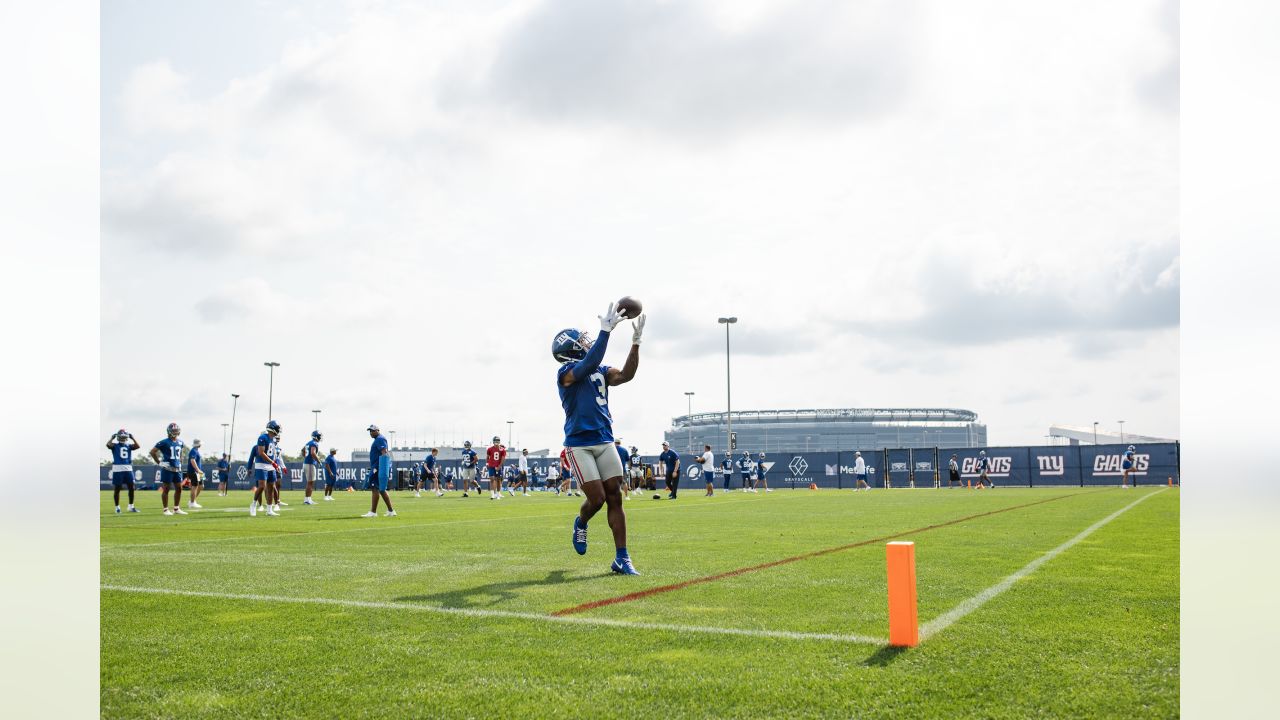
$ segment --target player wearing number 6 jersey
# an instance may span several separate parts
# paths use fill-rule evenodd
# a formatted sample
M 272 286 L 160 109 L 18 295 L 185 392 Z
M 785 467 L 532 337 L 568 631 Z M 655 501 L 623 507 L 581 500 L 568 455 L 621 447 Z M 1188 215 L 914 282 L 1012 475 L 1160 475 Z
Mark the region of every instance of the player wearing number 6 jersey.
M 625 517 L 620 486 L 623 478 L 623 469 L 618 452 L 613 447 L 612 420 L 608 406 L 608 388 L 628 382 L 634 378 L 639 362 L 639 350 L 645 319 L 643 314 L 633 324 L 633 344 L 622 369 L 601 365 L 611 332 L 624 318 L 611 303 L 606 314 L 599 317 L 601 329 L 598 339 L 594 341 L 584 332 L 571 328 L 559 332 L 552 343 L 553 357 L 561 363 L 557 376 L 560 399 L 565 413 L 565 442 L 568 462 L 586 497 L 573 523 L 572 543 L 579 554 L 586 554 L 588 523 L 601 507 L 607 505 L 607 518 L 614 537 L 616 556 L 610 568 L 613 573 L 639 575 L 628 554 Z

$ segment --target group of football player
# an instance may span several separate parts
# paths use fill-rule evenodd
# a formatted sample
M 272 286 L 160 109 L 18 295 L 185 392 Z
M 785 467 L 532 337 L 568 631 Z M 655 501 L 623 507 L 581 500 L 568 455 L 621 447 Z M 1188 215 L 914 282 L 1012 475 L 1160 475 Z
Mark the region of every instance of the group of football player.
M 166 429 L 166 436 L 152 447 L 149 454 L 160 470 L 161 496 L 164 515 L 187 515 L 180 505 L 183 488 L 190 490 L 187 508 L 202 508 L 197 500 L 204 485 L 204 473 L 201 468 L 202 454 L 200 450 L 202 444 L 199 439 L 193 440 L 184 466 L 183 461 L 184 442 L 180 437 L 182 428 L 176 423 L 170 423 Z M 112 456 L 110 476 L 113 485 L 115 513 L 122 513 L 120 498 L 122 489 L 128 491 L 127 513 L 140 513 L 135 503 L 135 481 L 132 463 L 133 453 L 142 447 L 129 430 L 121 428 L 109 438 L 106 445 Z M 219 461 L 220 472 L 229 466 L 225 454 Z

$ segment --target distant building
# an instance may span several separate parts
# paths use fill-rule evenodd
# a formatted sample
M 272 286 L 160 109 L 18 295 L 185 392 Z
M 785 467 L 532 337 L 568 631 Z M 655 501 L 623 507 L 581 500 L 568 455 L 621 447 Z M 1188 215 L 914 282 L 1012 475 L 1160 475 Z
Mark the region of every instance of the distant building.
M 846 408 L 842 409 L 758 410 L 732 411 L 732 429 L 737 437 L 737 451 L 764 452 L 810 452 L 922 447 L 985 447 L 987 443 L 987 426 L 978 422 L 976 412 L 960 409 L 877 409 Z M 664 439 L 679 451 L 690 452 L 708 444 L 721 453 L 727 444 L 726 412 L 714 413 L 699 413 L 673 418 L 671 429 L 665 432 Z

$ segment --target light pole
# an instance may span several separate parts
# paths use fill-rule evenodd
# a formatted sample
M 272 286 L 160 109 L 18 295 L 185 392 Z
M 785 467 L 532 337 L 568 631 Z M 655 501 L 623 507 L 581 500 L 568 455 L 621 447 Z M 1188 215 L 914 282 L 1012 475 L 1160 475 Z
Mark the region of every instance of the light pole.
M 273 416 L 273 386 L 274 368 L 280 366 L 280 363 L 268 361 L 263 364 L 269 367 L 269 403 L 268 420 L 274 419 Z
M 687 451 L 692 454 L 691 431 L 691 422 L 689 418 L 691 417 L 691 400 L 695 393 L 691 391 L 683 393 L 686 395 L 688 408 L 686 417 L 687 437 Z
M 391 443 L 391 449 L 394 450 L 396 446 L 396 438 L 395 440 L 396 433 L 395 429 L 389 431 Z
M 508 430 L 508 447 L 513 447 L 512 436 L 513 425 L 515 421 L 513 420 L 508 420 L 507 423 L 509 427 Z
M 223 454 L 226 455 L 227 453 L 227 430 L 230 424 L 226 423 L 221 424 L 224 433 L 223 440 Z
M 234 436 L 234 429 L 236 413 L 236 408 L 238 401 L 239 394 L 232 393 L 233 401 L 233 411 L 230 430 L 230 439 L 228 443 L 227 452 L 229 459 L 233 448 Z
M 1093 421 L 1093 426 L 1094 444 L 1096 445 L 1098 444 L 1097 439 L 1097 428 L 1099 424 L 1097 421 Z
M 1118 420 L 1120 428 L 1120 441 L 1122 445 L 1125 441 L 1124 436 L 1124 426 L 1125 420 Z
M 726 331 L 726 420 L 727 424 L 726 447 L 726 453 L 733 452 L 732 443 L 731 392 L 730 357 L 730 335 L 729 331 L 730 325 L 736 323 L 738 319 L 735 317 L 719 317 L 718 322 L 725 325 Z
M 313 430 L 318 431 L 318 418 L 321 411 L 320 409 L 313 409 L 312 411 L 315 416 L 315 422 Z

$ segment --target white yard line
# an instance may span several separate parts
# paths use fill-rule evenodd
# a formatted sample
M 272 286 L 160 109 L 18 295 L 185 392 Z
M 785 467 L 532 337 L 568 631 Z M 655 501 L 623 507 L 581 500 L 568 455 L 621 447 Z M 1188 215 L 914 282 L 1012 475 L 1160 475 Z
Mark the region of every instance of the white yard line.
M 100 546 L 100 551 L 166 546 L 187 545 L 202 543 L 223 543 L 247 540 L 280 539 L 318 535 L 405 529 L 460 524 L 511 521 L 530 519 L 560 517 L 571 518 L 578 504 L 567 505 L 564 512 L 526 516 L 506 516 L 490 518 L 476 518 L 422 523 L 396 524 L 384 517 L 364 519 L 385 524 L 341 529 L 298 532 L 281 532 L 263 535 L 252 535 L 228 537 L 206 536 L 181 540 L 140 543 L 119 542 Z M 702 505 L 680 505 L 675 507 L 679 508 L 696 509 L 706 507 L 719 507 L 725 504 L 752 501 L 744 498 Z M 671 508 L 670 504 L 643 508 L 631 508 L 630 512 Z M 158 527 L 168 523 L 146 523 Z M 216 510 L 226 512 L 232 508 Z M 245 507 L 243 511 L 246 515 L 249 509 Z M 361 519 L 352 515 L 351 519 Z M 259 522 L 271 522 L 265 519 Z
M 598 626 L 624 629 L 649 630 L 796 640 L 818 640 L 851 643 L 883 645 L 885 638 L 848 634 L 818 633 L 640 622 L 573 616 L 564 617 L 538 613 L 471 608 L 457 608 L 390 601 L 370 601 L 313 597 L 307 598 L 253 594 L 244 594 L 113 585 L 103 584 L 99 589 L 106 591 L 267 602 L 316 604 L 355 608 L 415 611 L 480 618 L 508 618 L 569 625 Z
M 1128 505 L 1098 521 L 1064 543 L 1052 549 L 1003 580 L 961 603 L 949 611 L 922 625 L 919 633 L 921 642 L 944 630 L 959 620 L 1010 588 L 1016 582 L 1029 575 L 1046 563 L 1072 547 L 1099 529 L 1140 503 L 1163 492 L 1168 488 L 1163 488 L 1153 493 L 1145 494 Z

